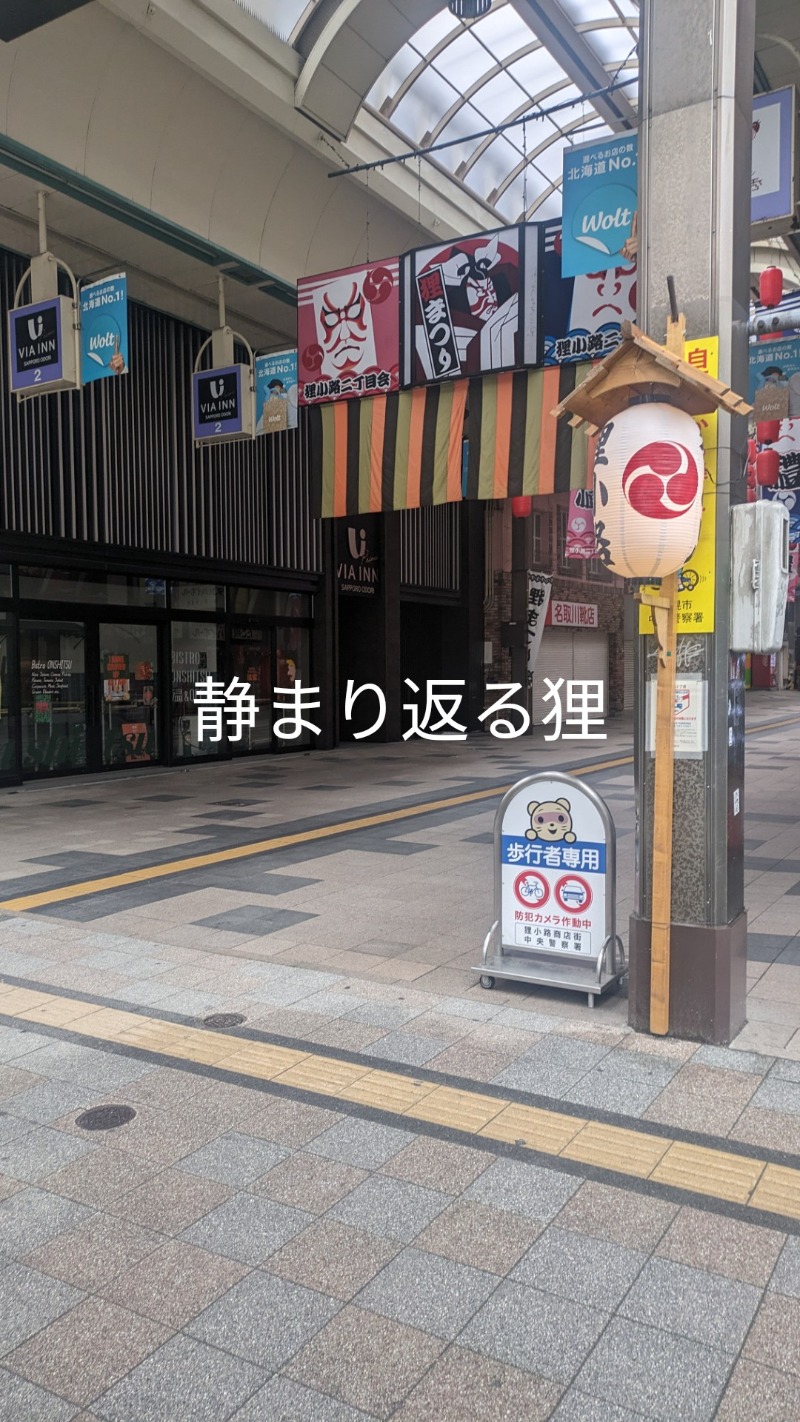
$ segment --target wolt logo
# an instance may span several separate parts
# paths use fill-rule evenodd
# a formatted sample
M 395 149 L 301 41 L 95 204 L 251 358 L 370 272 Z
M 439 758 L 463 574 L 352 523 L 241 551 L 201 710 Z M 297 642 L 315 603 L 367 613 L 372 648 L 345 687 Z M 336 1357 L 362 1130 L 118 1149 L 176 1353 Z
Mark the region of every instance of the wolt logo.
M 39 340 L 44 332 L 44 319 L 42 313 L 38 313 L 36 316 L 28 318 L 28 329 L 31 341 Z

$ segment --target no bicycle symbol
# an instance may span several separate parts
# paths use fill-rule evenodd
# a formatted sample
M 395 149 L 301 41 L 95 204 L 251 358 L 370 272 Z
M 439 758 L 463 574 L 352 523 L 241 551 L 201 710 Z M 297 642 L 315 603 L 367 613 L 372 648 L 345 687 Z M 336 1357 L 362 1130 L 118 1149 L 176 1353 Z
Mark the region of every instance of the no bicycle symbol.
M 521 904 L 527 908 L 543 906 L 549 897 L 550 887 L 546 879 L 540 874 L 532 870 L 527 870 L 517 876 L 514 885 L 514 893 Z

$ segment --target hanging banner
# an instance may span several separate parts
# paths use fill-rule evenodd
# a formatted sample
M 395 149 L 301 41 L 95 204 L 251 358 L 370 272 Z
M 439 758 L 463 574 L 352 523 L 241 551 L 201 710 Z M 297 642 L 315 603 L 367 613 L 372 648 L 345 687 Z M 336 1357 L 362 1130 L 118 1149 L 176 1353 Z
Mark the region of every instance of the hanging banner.
M 788 230 L 794 222 L 796 179 L 795 138 L 796 96 L 794 86 L 789 86 L 775 91 L 756 95 L 753 100 L 751 210 L 751 223 L 761 229 L 761 234 Z
M 629 132 L 601 139 L 590 144 L 565 147 L 563 155 L 563 240 L 562 277 L 575 277 L 626 262 L 626 246 L 636 234 L 638 135 Z
M 65 296 L 57 296 L 46 301 L 12 309 L 8 316 L 10 385 L 12 392 L 25 395 L 45 394 L 77 387 L 79 383 L 74 335 L 74 314 L 72 300 Z
M 250 367 L 237 364 L 226 368 L 195 372 L 193 376 L 193 433 L 195 441 L 207 443 L 247 438 L 252 436 L 252 401 L 250 387 Z
M 756 341 L 749 346 L 749 368 L 750 376 L 749 399 L 754 408 L 756 421 L 762 421 L 800 417 L 800 336 L 789 336 L 784 338 Z
M 300 405 L 393 392 L 400 387 L 400 259 L 394 258 L 298 280 L 298 354 L 299 400 Z
M 595 557 L 597 552 L 594 519 L 594 491 L 586 489 L 571 490 L 566 530 L 565 558 L 587 560 Z
M 528 239 L 526 228 L 512 227 L 450 241 L 409 253 L 403 260 L 404 325 L 403 332 L 403 384 L 412 385 L 465 376 L 472 377 L 511 369 L 538 362 L 537 283 L 538 248 L 534 229 Z
M 624 320 L 636 321 L 637 266 L 635 258 L 607 269 L 600 268 L 589 273 L 567 278 L 562 277 L 562 227 L 560 222 L 540 224 L 539 301 L 542 342 L 542 361 L 544 365 L 556 365 L 604 358 L 618 347 L 622 338 L 621 327 Z
M 127 290 L 127 278 L 125 274 L 119 274 L 82 286 L 80 292 L 81 330 L 81 378 L 84 385 L 100 379 L 129 373 L 129 344 Z
M 692 556 L 679 573 L 679 590 L 677 602 L 677 633 L 710 633 L 714 631 L 715 617 L 714 601 L 715 597 L 716 551 L 715 540 L 716 518 L 717 450 L 718 415 L 716 411 L 696 418 L 701 432 L 704 455 L 704 476 L 701 523 L 698 543 Z M 684 342 L 684 359 L 695 368 L 716 378 L 718 371 L 719 337 L 711 337 Z M 639 634 L 649 634 L 653 631 L 652 614 L 648 608 L 639 606 Z M 650 585 L 648 591 L 656 592 L 659 585 Z
M 527 602 L 526 609 L 527 633 L 527 683 L 531 687 L 542 638 L 550 600 L 552 585 L 552 575 L 529 570 L 527 576 Z
M 296 349 L 258 356 L 255 362 L 256 416 L 256 435 L 269 434 L 297 428 L 298 420 L 298 378 Z

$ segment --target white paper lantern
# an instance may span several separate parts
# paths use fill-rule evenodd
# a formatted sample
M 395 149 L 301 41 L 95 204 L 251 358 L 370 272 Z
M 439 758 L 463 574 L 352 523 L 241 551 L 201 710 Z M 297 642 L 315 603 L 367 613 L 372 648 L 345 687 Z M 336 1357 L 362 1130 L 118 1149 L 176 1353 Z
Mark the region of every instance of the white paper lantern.
M 623 577 L 641 579 L 660 578 L 678 570 L 692 554 L 698 542 L 702 509 L 704 466 L 701 432 L 695 420 L 685 412 L 667 404 L 645 402 L 622 411 L 604 426 L 598 440 L 594 466 L 595 494 L 595 525 L 599 558 L 614 572 Z

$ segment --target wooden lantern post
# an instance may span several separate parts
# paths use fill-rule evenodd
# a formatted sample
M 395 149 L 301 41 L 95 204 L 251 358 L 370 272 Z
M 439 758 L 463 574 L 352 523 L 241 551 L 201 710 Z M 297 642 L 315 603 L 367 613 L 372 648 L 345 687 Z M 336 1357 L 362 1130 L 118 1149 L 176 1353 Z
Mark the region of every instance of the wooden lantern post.
M 673 319 L 669 322 L 665 347 L 651 340 L 630 323 L 623 323 L 623 341 L 614 353 L 598 364 L 578 387 L 553 412 L 556 418 L 570 412 L 572 426 L 588 423 L 592 433 L 641 396 L 671 404 L 697 417 L 721 407 L 732 413 L 748 415 L 752 408 L 720 381 L 692 368 L 683 359 L 686 318 L 673 307 Z M 662 578 L 658 593 L 641 592 L 641 602 L 651 608 L 658 649 L 657 686 L 656 690 L 650 1008 L 650 1031 L 661 1036 L 669 1031 L 672 858 L 674 770 L 674 718 L 679 577 L 677 572 Z

